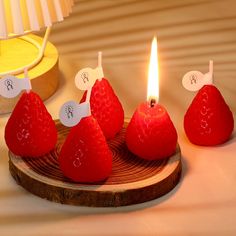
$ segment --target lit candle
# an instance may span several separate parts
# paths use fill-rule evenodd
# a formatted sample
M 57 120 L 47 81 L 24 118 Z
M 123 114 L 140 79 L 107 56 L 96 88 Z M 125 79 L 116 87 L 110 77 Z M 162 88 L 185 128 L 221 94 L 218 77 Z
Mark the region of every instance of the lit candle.
M 126 142 L 128 147 L 131 152 L 140 157 L 149 160 L 153 160 L 166 158 L 170 156 L 175 153 L 177 142 L 177 133 L 175 128 L 167 112 L 164 107 L 158 104 L 159 96 L 159 71 L 158 64 L 157 45 L 157 41 L 155 37 L 152 42 L 151 54 L 150 59 L 148 81 L 147 102 L 141 103 L 135 112 L 127 128 L 126 137 Z

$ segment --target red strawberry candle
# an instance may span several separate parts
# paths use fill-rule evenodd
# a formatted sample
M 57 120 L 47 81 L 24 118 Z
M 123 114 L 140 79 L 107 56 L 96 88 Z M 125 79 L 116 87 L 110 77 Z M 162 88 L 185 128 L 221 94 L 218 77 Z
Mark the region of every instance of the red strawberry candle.
M 157 48 L 157 42 L 155 37 L 152 43 L 152 47 L 149 68 L 148 91 L 148 101 L 141 104 L 140 105 L 135 112 L 128 126 L 126 136 L 126 143 L 130 151 L 136 155 L 144 159 L 151 160 L 161 159 L 166 158 L 170 156 L 175 153 L 177 142 L 177 133 L 175 128 L 165 108 L 157 103 L 159 95 L 158 88 L 158 71 Z
M 207 84 L 202 87 L 198 92 L 196 96 L 193 100 L 186 113 L 184 119 L 184 128 L 187 136 L 191 142 L 197 145 L 208 146 L 212 146 L 216 145 L 221 144 L 227 141 L 230 137 L 234 128 L 234 122 L 233 115 L 231 111 L 220 92 L 214 85 Z
M 37 94 L 32 91 L 27 91 L 22 94 L 11 115 L 6 125 L 5 132 L 5 140 L 7 145 L 11 151 L 16 155 L 27 157 L 38 157 L 44 155 L 52 150 L 56 144 L 57 138 L 57 132 L 55 124 L 47 110 L 41 99 Z
M 120 102 L 113 89 L 110 84 L 106 78 L 99 78 L 94 85 L 91 92 L 91 97 L 90 101 L 91 107 L 91 112 L 94 117 L 97 121 L 101 128 L 107 140 L 115 137 L 116 134 L 122 129 L 124 121 L 124 111 Z M 99 53 L 98 66 L 100 68 L 102 68 L 102 64 L 101 59 L 102 61 L 101 53 Z M 83 96 L 80 102 L 84 102 L 87 95 L 87 90 L 83 95 Z
M 99 124 L 95 118 L 91 115 L 90 108 L 85 110 L 80 104 L 72 110 L 72 117 L 76 117 L 78 123 L 72 128 L 63 145 L 58 159 L 60 168 L 65 176 L 76 182 L 89 183 L 101 181 L 107 178 L 111 174 L 112 168 L 112 154 L 107 144 L 106 139 Z M 64 104 L 61 109 L 60 114 L 60 118 L 66 125 L 70 125 L 70 122 L 66 122 L 65 116 L 63 115 L 64 112 L 67 113 L 64 107 L 69 105 L 73 105 L 71 101 Z M 91 86 L 88 86 L 84 105 L 90 106 Z M 92 78 L 88 75 L 88 81 Z M 66 116 L 69 120 L 71 118 Z
M 59 165 L 64 175 L 76 182 L 87 182 L 85 183 L 97 182 L 106 179 L 110 174 L 112 170 L 112 154 L 106 142 L 106 140 L 98 123 L 92 116 L 88 116 L 81 119 L 81 121 L 77 125 L 72 128 L 65 142 L 62 147 L 59 157 Z
M 4 90 L 0 83 L 1 91 L 5 93 L 3 95 L 8 98 L 12 98 L 18 95 L 22 90 L 26 90 L 26 92 L 23 92 L 12 113 L 6 125 L 5 130 L 5 140 L 8 147 L 10 151 L 16 155 L 20 156 L 29 157 L 37 157 L 42 156 L 49 152 L 53 149 L 56 144 L 57 140 L 57 132 L 55 124 L 51 116 L 48 112 L 43 102 L 39 96 L 31 90 L 31 84 L 28 75 L 27 67 L 24 72 L 25 78 L 20 80 L 14 76 L 6 77 L 5 80 L 10 87 Z

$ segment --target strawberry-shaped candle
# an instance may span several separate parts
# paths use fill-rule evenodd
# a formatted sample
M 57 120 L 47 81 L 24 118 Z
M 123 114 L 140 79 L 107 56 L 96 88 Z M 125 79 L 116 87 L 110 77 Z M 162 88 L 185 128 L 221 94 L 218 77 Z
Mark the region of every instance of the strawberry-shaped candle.
M 123 125 L 124 121 L 124 111 L 120 102 L 113 89 L 107 79 L 103 77 L 103 73 L 101 73 L 102 77 L 98 78 L 95 83 L 92 89 L 91 94 L 91 101 L 90 99 L 91 107 L 91 113 L 96 119 L 102 130 L 106 139 L 110 139 L 114 137 L 121 129 Z M 101 52 L 99 52 L 98 67 L 102 72 L 102 59 Z M 84 102 L 86 97 L 86 92 L 85 92 L 80 102 Z
M 195 78 L 195 83 L 190 86 L 191 87 L 195 86 L 200 89 L 197 94 L 193 100 L 186 113 L 184 119 L 184 128 L 187 136 L 191 142 L 198 145 L 207 146 L 212 146 L 216 145 L 221 144 L 227 141 L 230 137 L 234 128 L 234 122 L 232 113 L 229 108 L 219 90 L 212 84 L 213 72 L 213 63 L 214 62 L 210 61 L 210 67 L 209 72 L 198 79 L 198 77 Z M 198 82 L 200 86 L 196 86 L 197 84 Z M 187 78 L 186 76 L 183 78 Z
M 57 141 L 57 132 L 54 121 L 53 121 L 51 116 L 48 112 L 43 102 L 39 96 L 28 88 L 21 96 L 12 113 L 6 125 L 5 132 L 5 140 L 8 147 L 15 155 L 27 157 L 38 157 L 44 155 L 53 149 Z M 19 85 L 22 84 L 23 80 L 15 78 L 16 79 L 12 78 L 11 81 L 12 87 L 11 87 L 13 95 L 15 90 L 20 91 Z M 29 79 L 27 78 L 29 82 L 30 83 Z
M 112 154 L 106 142 L 106 140 L 96 120 L 93 116 L 89 116 L 81 119 L 81 120 L 76 126 L 72 128 L 65 142 L 62 147 L 59 157 L 59 164 L 62 171 L 65 176 L 76 182 L 83 182 L 87 183 L 96 182 L 106 179 L 110 175 L 112 168 Z
M 107 178 L 110 174 L 112 170 L 112 154 L 108 146 L 104 135 L 96 119 L 91 115 L 89 102 L 91 93 L 91 89 L 89 80 L 92 76 L 88 76 L 88 91 L 86 101 L 80 104 L 76 104 L 72 102 L 68 102 L 63 105 L 60 112 L 60 118 L 62 122 L 68 126 L 72 124 L 76 124 L 71 130 L 67 137 L 65 142 L 63 145 L 58 159 L 60 168 L 65 176 L 76 182 L 89 183 L 101 181 Z M 70 116 L 67 116 L 69 105 L 70 107 Z
M 148 91 L 147 102 L 140 104 L 140 105 L 135 112 L 128 126 L 126 136 L 126 142 L 128 147 L 131 152 L 140 157 L 144 159 L 151 160 L 161 159 L 166 158 L 170 156 L 175 153 L 176 149 L 177 141 L 177 133 L 175 128 L 167 112 L 164 107 L 158 104 L 159 91 L 158 90 L 158 70 L 157 47 L 157 42 L 155 37 L 152 43 L 152 47 L 149 68 Z

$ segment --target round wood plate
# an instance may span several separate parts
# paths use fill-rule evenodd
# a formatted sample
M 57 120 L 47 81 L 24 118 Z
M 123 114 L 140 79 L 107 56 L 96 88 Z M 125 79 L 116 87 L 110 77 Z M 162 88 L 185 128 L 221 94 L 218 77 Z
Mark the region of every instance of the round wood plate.
M 36 159 L 34 158 L 25 158 L 17 156 L 9 152 L 9 166 L 10 172 L 16 182 L 30 192 L 36 195 L 49 200 L 65 204 L 102 207 L 115 207 L 140 203 L 158 198 L 173 189 L 179 181 L 181 174 L 181 158 L 179 148 L 174 155 L 167 159 L 156 161 L 146 161 L 139 158 L 128 151 L 124 140 L 127 123 L 119 134 L 112 140 L 108 142 L 113 154 L 113 168 L 111 176 L 103 182 L 95 184 L 84 184 L 74 183 L 65 177 L 63 175 L 59 168 L 57 159 L 62 145 L 70 129 L 65 127 L 56 120 L 56 124 L 58 131 L 58 142 L 55 149 L 49 154 Z

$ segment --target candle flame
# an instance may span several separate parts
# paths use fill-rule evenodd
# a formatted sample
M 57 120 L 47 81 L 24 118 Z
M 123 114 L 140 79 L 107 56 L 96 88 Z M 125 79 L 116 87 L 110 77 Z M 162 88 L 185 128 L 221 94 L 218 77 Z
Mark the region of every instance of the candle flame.
M 150 60 L 149 65 L 148 82 L 147 97 L 147 101 L 150 101 L 154 99 L 157 103 L 159 99 L 159 75 L 158 56 L 158 48 L 157 41 L 156 37 L 154 37 L 152 42 Z

